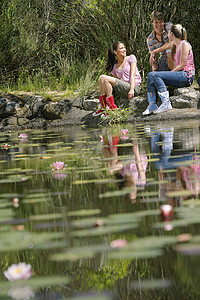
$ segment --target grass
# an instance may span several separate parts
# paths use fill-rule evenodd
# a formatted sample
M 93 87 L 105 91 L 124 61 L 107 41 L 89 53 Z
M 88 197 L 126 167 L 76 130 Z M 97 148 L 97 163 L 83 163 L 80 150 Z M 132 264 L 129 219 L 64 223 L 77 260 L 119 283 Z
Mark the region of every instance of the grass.
M 98 79 L 100 75 L 104 73 L 104 61 L 97 60 L 93 61 L 88 60 L 83 62 L 76 62 L 68 66 L 67 72 L 62 71 L 58 74 L 54 73 L 47 73 L 42 69 L 38 70 L 31 74 L 26 69 L 22 69 L 20 74 L 16 80 L 11 75 L 10 78 L 5 80 L 1 84 L 1 92 L 8 93 L 12 93 L 17 95 L 22 94 L 37 94 L 42 96 L 48 99 L 53 99 L 57 101 L 66 98 L 72 99 L 76 97 L 80 97 L 91 93 L 99 90 L 98 85 Z

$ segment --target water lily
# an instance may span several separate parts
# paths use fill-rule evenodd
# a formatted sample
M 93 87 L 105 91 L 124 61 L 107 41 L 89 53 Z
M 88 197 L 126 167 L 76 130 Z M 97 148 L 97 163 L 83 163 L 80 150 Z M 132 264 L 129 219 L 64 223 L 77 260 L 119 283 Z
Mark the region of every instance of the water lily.
M 67 164 L 64 164 L 66 163 L 59 161 L 55 161 L 57 162 L 53 162 L 53 164 L 51 164 L 52 171 L 53 170 L 59 170 L 57 171 L 65 169 L 66 166 L 67 168 Z
M 126 140 L 129 139 L 128 132 L 129 134 L 129 130 L 127 129 L 122 129 L 121 132 L 122 136 L 122 140 Z
M 122 129 L 121 132 L 122 135 L 127 135 L 129 132 L 129 130 L 127 129 Z
M 128 241 L 124 239 L 116 239 L 118 240 L 113 240 L 110 244 L 111 247 L 114 248 L 121 248 L 125 247 L 128 243 Z
M 14 208 L 15 207 L 19 207 L 19 198 L 15 197 L 15 199 L 14 197 L 12 201 L 13 203 Z
M 23 262 L 24 263 L 13 264 L 4 272 L 4 276 L 10 281 L 21 280 L 25 280 L 31 277 L 33 272 L 32 273 L 32 268 L 30 264 L 27 264 Z
M 15 286 L 13 287 L 9 290 L 8 295 L 9 296 L 16 300 L 28 300 L 35 297 L 35 294 L 32 288 L 28 286 Z
M 20 139 L 27 139 L 28 135 L 27 137 L 27 134 L 23 134 L 23 133 L 18 136 Z
M 166 205 L 161 205 L 160 208 L 162 217 L 164 221 L 168 221 L 172 219 L 173 211 L 173 207 L 169 204 L 164 204 Z

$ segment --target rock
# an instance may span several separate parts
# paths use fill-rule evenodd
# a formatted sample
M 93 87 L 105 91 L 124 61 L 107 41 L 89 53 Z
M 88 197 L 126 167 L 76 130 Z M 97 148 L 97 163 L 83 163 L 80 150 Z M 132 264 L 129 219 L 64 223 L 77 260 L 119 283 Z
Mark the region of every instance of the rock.
M 25 98 L 25 103 L 24 107 L 28 109 L 27 110 L 26 117 L 30 119 L 32 119 L 36 117 L 42 117 L 43 108 L 47 102 L 48 101 L 44 98 L 40 96 L 29 96 Z
M 99 103 L 99 99 L 84 99 L 83 102 L 83 108 L 88 111 L 93 110 L 91 111 L 95 111 L 96 110 Z
M 44 106 L 43 113 L 45 117 L 46 118 L 51 120 L 56 119 L 62 118 L 63 114 L 64 114 L 70 110 L 72 103 L 66 100 L 63 100 L 59 102 L 53 102 L 49 103 Z
M 200 101 L 200 93 L 195 91 L 191 91 L 184 94 L 178 96 L 174 96 L 170 97 L 171 103 L 172 101 L 172 106 L 175 108 L 197 108 Z
M 13 115 L 17 110 L 19 106 L 19 104 L 15 102 L 8 102 L 5 108 L 5 113 L 10 114 L 8 115 Z
M 29 124 L 30 120 L 26 118 L 18 118 L 17 122 L 19 126 L 26 125 L 24 124 Z
M 83 106 L 83 98 L 77 98 L 73 100 L 72 105 L 74 107 L 81 108 L 82 110 Z
M 29 113 L 29 108 L 27 107 L 18 107 L 16 113 L 14 114 L 18 117 L 24 117 L 28 116 L 30 112 Z
M 9 117 L 5 119 L 4 119 L 2 123 L 3 123 L 3 127 L 8 126 L 12 126 L 16 127 L 18 125 L 18 121 L 16 117 L 12 116 L 10 117 Z
M 182 94 L 190 92 L 191 88 L 189 87 L 184 87 L 182 88 L 175 88 L 174 91 L 174 96 L 182 95 Z

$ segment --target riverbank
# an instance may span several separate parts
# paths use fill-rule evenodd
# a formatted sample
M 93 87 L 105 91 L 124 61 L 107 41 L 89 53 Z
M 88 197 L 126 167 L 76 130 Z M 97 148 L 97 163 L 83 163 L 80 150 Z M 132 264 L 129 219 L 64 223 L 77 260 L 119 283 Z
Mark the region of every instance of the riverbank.
M 34 95 L 31 93 L 24 93 L 16 95 L 11 93 L 7 94 L 0 93 L 0 130 L 4 131 L 34 129 L 49 129 L 59 127 L 80 125 L 91 126 L 93 127 L 105 124 L 112 123 L 112 120 L 108 118 L 103 121 L 100 116 L 98 117 L 93 117 L 92 114 L 95 110 L 98 104 L 98 100 L 97 95 L 90 95 L 86 97 L 82 97 L 73 99 L 62 99 L 54 98 L 52 94 L 51 97 L 44 97 L 40 95 Z M 116 113 L 117 117 L 115 122 L 119 121 L 127 123 L 160 122 L 165 121 L 187 119 L 200 119 L 200 91 L 199 86 L 195 85 L 189 88 L 175 89 L 171 95 L 170 99 L 172 103 L 173 109 L 167 112 L 157 115 L 152 114 L 148 116 L 142 116 L 142 111 L 144 111 L 148 104 L 145 91 L 140 97 L 135 97 L 132 101 L 128 102 L 119 102 L 118 107 L 121 103 L 121 108 Z M 128 103 L 128 110 L 125 106 Z

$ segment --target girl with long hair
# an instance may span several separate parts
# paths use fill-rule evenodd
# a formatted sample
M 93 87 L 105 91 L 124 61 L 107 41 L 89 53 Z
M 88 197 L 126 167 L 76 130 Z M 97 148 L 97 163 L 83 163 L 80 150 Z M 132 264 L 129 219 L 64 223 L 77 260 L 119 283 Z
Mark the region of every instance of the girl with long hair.
M 153 112 L 154 114 L 158 114 L 172 109 L 169 97 L 169 93 L 167 89 L 166 85 L 169 85 L 177 87 L 189 87 L 193 82 L 195 71 L 194 61 L 192 49 L 191 45 L 186 40 L 187 35 L 185 29 L 180 24 L 176 24 L 171 26 L 168 34 L 169 42 L 171 46 L 172 50 L 171 52 L 174 63 L 174 68 L 170 71 L 160 71 L 152 72 L 148 73 L 147 78 L 147 87 L 148 91 L 147 95 L 149 104 L 147 108 L 143 113 L 143 115 L 148 115 Z M 157 92 L 162 102 L 159 108 L 156 103 L 156 94 Z
M 107 56 L 107 71 L 110 71 L 113 76 L 101 75 L 99 79 L 100 92 L 101 94 L 99 98 L 100 104 L 97 110 L 92 114 L 95 116 L 102 115 L 102 119 L 103 118 L 107 117 L 108 113 L 104 110 L 113 110 L 117 108 L 114 102 L 113 91 L 113 87 L 117 93 L 122 97 L 127 99 L 132 100 L 134 96 L 139 94 L 140 90 L 141 78 L 137 66 L 137 61 L 135 55 L 126 56 L 126 48 L 122 42 L 119 41 L 114 43 L 108 51 Z

